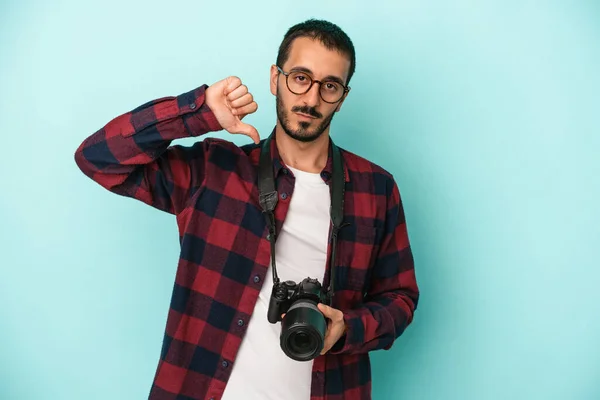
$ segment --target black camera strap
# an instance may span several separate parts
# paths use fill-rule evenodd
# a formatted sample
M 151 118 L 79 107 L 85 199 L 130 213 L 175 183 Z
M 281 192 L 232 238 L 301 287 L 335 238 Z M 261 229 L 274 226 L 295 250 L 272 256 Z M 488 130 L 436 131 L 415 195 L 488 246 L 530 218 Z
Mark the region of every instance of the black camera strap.
M 258 174 L 259 201 L 266 219 L 269 230 L 269 238 L 271 246 L 271 258 L 273 278 L 274 285 L 280 282 L 276 269 L 275 254 L 275 243 L 277 238 L 276 223 L 274 212 L 278 199 L 278 195 L 275 185 L 273 173 L 273 163 L 271 155 L 271 140 L 274 133 L 263 142 L 260 155 Z M 339 230 L 342 226 L 343 222 L 343 209 L 345 185 L 345 181 L 343 159 L 339 148 L 331 140 L 333 163 L 333 170 L 331 184 L 331 199 L 330 214 L 332 224 L 330 234 L 332 242 L 331 256 L 330 260 L 331 268 L 331 272 L 327 291 L 329 300 L 333 297 L 335 276 L 334 271 L 335 267 L 337 240 Z

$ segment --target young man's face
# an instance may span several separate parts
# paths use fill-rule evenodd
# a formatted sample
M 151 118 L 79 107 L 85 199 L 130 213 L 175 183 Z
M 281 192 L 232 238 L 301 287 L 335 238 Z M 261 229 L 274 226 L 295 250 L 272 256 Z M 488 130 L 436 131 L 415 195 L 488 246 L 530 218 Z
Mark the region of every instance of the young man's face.
M 294 139 L 305 142 L 309 142 L 317 139 L 325 132 L 329 130 L 329 125 L 335 112 L 339 111 L 346 95 L 334 104 L 326 103 L 318 92 L 332 90 L 333 85 L 328 85 L 321 90 L 321 85 L 315 82 L 307 93 L 299 95 L 293 93 L 287 88 L 285 75 L 279 73 L 276 65 L 271 67 L 271 91 L 276 97 L 278 122 L 286 133 Z M 345 84 L 350 68 L 350 61 L 348 57 L 335 50 L 329 50 L 321 42 L 308 38 L 302 37 L 294 40 L 291 46 L 289 57 L 285 64 L 280 66 L 285 73 L 301 70 L 313 79 L 332 82 L 339 80 L 339 84 Z M 292 77 L 290 76 L 290 84 L 292 84 Z M 303 78 L 297 79 L 302 82 Z

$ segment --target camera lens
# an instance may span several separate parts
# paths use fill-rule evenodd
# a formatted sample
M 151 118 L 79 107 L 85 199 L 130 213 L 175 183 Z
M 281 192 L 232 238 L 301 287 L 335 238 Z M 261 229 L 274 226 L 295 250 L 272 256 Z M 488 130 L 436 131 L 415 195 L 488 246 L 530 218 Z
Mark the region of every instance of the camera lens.
M 289 351 L 294 354 L 298 357 L 306 357 L 315 351 L 318 346 L 318 338 L 313 336 L 309 332 L 302 330 L 298 329 L 290 334 L 287 342 L 288 344 Z
M 310 335 L 305 332 L 299 332 L 290 338 L 290 342 L 295 351 L 300 352 L 304 352 L 311 347 L 311 340 Z
M 324 317 L 317 307 L 315 302 L 304 299 L 300 299 L 291 305 L 282 322 L 281 343 L 281 347 L 287 356 L 298 361 L 307 361 L 313 359 L 319 355 L 323 347 L 326 328 L 326 322 Z

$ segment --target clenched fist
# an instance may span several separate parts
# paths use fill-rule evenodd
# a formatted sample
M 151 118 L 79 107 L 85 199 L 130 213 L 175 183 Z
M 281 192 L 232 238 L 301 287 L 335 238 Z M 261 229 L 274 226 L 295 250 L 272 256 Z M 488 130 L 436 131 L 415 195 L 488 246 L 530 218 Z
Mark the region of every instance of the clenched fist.
M 232 76 L 215 83 L 207 88 L 205 95 L 206 104 L 212 111 L 220 125 L 228 132 L 234 134 L 243 134 L 249 136 L 255 143 L 259 143 L 260 139 L 258 132 L 254 127 L 241 121 L 245 116 L 256 111 L 258 107 L 252 95 L 238 77 Z

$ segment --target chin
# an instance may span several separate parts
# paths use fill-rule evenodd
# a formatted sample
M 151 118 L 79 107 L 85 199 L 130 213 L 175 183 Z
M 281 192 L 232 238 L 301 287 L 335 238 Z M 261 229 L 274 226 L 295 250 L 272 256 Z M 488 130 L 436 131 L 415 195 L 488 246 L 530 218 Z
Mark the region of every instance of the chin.
M 306 131 L 307 129 L 311 127 L 311 125 L 314 125 L 312 121 L 300 121 L 299 120 L 297 129 L 300 130 Z
M 287 130 L 286 132 L 289 136 L 298 141 L 307 143 L 312 142 L 319 138 L 323 132 L 320 132 L 316 130 L 311 131 L 307 131 L 303 125 L 299 125 L 299 129 L 293 131 Z
M 290 111 L 285 111 L 279 98 L 277 101 L 277 118 L 283 130 L 288 136 L 297 141 L 307 143 L 313 142 L 321 137 L 328 127 L 333 117 L 334 113 L 327 117 L 323 118 L 306 119 L 300 118 Z

